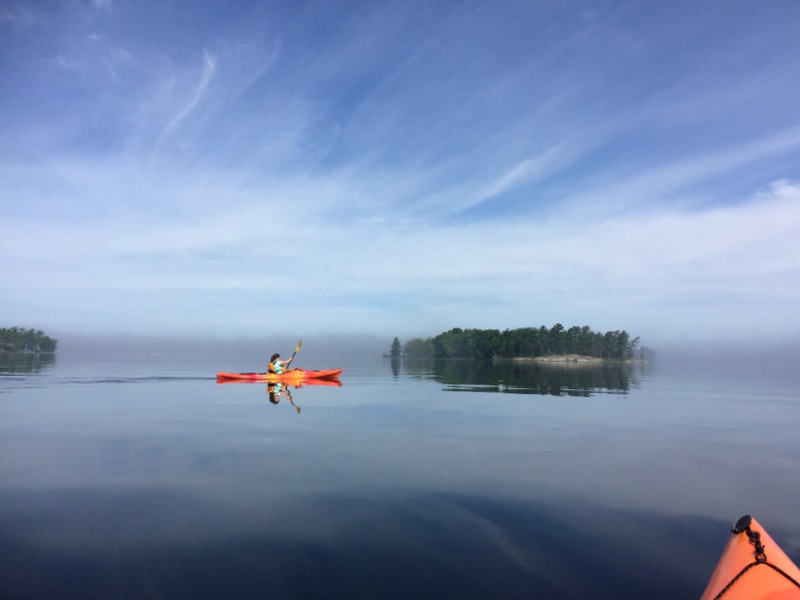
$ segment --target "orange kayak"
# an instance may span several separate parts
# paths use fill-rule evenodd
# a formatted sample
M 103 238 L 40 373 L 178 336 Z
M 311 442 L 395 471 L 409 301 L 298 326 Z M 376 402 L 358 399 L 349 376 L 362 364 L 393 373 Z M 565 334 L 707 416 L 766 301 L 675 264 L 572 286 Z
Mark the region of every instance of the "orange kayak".
M 700 600 L 800 600 L 800 570 L 767 533 L 759 523 L 748 515 L 744 515 L 732 528 L 733 537 L 729 540 L 705 590 Z
M 300 381 L 287 381 L 289 382 L 279 381 L 253 380 L 249 379 L 231 379 L 221 378 L 217 379 L 217 384 L 265 384 L 271 386 L 280 384 L 293 387 L 297 389 L 306 386 L 325 386 L 342 387 L 341 381 L 336 377 L 324 379 L 324 378 L 311 379 Z
M 317 370 L 294 369 L 282 374 L 266 373 L 235 373 L 217 372 L 217 382 L 220 383 L 238 381 L 252 381 L 284 383 L 294 385 L 306 383 L 310 384 L 316 381 L 338 382 L 338 376 L 343 369 Z

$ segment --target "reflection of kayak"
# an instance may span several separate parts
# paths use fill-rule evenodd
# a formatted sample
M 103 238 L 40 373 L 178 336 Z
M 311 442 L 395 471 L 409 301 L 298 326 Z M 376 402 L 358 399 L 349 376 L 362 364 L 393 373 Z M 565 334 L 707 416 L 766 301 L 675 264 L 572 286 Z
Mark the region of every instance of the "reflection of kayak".
M 336 385 L 338 382 L 338 376 L 343 369 L 317 370 L 294 369 L 282 374 L 266 373 L 229 373 L 221 372 L 217 373 L 217 382 L 249 381 L 272 382 L 288 383 L 293 385 L 301 383 L 308 384 Z
M 732 527 L 733 537 L 729 540 L 705 590 L 701 600 L 719 599 L 724 600 L 800 600 L 800 570 L 767 533 L 759 523 L 749 515 L 745 515 Z
M 321 378 L 303 380 L 274 381 L 251 379 L 229 378 L 217 378 L 217 384 L 265 384 L 269 387 L 282 384 L 286 386 L 290 386 L 298 389 L 304 386 L 332 386 L 341 387 L 343 383 L 337 377 Z

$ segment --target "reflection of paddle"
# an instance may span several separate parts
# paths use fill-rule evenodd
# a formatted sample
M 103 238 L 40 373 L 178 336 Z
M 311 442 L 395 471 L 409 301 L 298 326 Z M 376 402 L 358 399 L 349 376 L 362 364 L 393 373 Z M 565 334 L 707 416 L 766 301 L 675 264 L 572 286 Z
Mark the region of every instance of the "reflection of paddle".
M 300 414 L 301 410 L 301 407 L 297 406 L 294 402 L 291 393 L 287 386 L 286 393 L 290 403 L 295 407 L 297 414 Z
M 296 410 L 297 414 L 301 413 L 301 408 L 294 403 L 289 387 L 281 383 L 269 383 L 267 387 L 268 395 L 272 404 L 279 404 L 281 394 L 285 394 L 289 401 Z

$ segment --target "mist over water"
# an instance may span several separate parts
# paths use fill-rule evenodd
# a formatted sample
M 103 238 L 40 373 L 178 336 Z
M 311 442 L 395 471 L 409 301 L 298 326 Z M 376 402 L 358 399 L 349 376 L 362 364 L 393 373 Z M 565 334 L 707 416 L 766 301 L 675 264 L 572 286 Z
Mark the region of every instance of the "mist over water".
M 243 371 L 261 369 L 261 365 L 275 351 L 285 357 L 290 356 L 299 340 L 304 343 L 296 365 L 305 368 L 325 368 L 331 361 L 353 361 L 384 356 L 389 352 L 393 336 L 363 335 L 301 335 L 297 337 L 282 335 L 270 335 L 246 337 L 171 337 L 122 335 L 88 336 L 69 334 L 59 337 L 59 354 L 80 356 L 115 355 L 160 355 L 166 361 L 171 357 L 210 356 L 228 356 L 246 360 L 250 366 L 237 369 Z M 745 374 L 755 377 L 788 377 L 800 381 L 800 340 L 789 339 L 771 343 L 767 340 L 747 341 L 692 340 L 685 343 L 670 341 L 653 344 L 643 343 L 648 349 L 650 362 L 662 369 L 679 370 L 686 373 Z M 409 340 L 401 338 L 401 344 Z
M 708 341 L 701 343 L 692 343 L 686 348 L 672 342 L 654 349 L 653 363 L 663 368 L 686 373 L 697 374 L 705 372 L 721 375 L 755 377 L 777 377 L 800 382 L 800 340 L 788 340 L 775 343 L 761 341 L 745 342 L 732 342 Z
M 217 349 L 231 350 L 236 348 L 261 349 L 263 345 L 272 346 L 285 346 L 292 350 L 299 339 L 305 346 L 322 348 L 326 350 L 347 348 L 349 353 L 362 352 L 377 352 L 381 354 L 388 352 L 395 336 L 403 343 L 414 337 L 433 337 L 442 332 L 434 331 L 418 336 L 407 336 L 391 333 L 380 335 L 372 333 L 356 334 L 323 334 L 301 330 L 290 336 L 285 334 L 215 335 L 197 335 L 107 334 L 83 334 L 72 332 L 57 332 L 51 335 L 59 340 L 59 351 L 65 347 L 80 349 L 101 347 L 105 349 L 118 348 L 123 351 L 144 349 L 165 350 L 194 350 L 205 351 Z M 800 338 L 792 337 L 773 339 L 754 338 L 750 339 L 692 338 L 677 340 L 668 336 L 661 336 L 656 339 L 641 338 L 641 345 L 656 353 L 673 358 L 698 356 L 711 358 L 722 356 L 748 358 L 764 356 L 775 360 L 783 356 L 797 356 L 800 351 Z M 636 336 L 636 331 L 630 331 L 631 336 Z
M 388 352 L 393 338 L 384 338 L 373 335 L 301 335 L 291 338 L 285 335 L 270 335 L 246 337 L 201 337 L 176 336 L 170 337 L 118 335 L 98 336 L 68 335 L 59 338 L 59 353 L 85 356 L 114 354 L 121 355 L 161 355 L 167 358 L 171 356 L 221 356 L 246 357 L 250 360 L 266 361 L 273 353 L 278 352 L 284 357 L 291 356 L 298 342 L 303 341 L 298 361 L 345 358 L 358 358 L 379 357 Z

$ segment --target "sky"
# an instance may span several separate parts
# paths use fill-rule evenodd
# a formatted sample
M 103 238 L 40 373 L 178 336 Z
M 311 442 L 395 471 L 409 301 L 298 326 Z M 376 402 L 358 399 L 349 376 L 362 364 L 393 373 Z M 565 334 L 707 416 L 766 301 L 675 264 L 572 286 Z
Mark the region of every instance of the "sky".
M 3 1 L 0 17 L 0 325 L 38 328 L 48 333 L 220 336 L 286 335 L 288 340 L 313 334 L 429 337 L 454 327 L 504 329 L 561 323 L 603 331 L 624 329 L 647 345 L 669 340 L 787 340 L 800 336 L 800 2 L 727 0 L 651 2 L 561 0 L 476 2 L 116 0 Z

